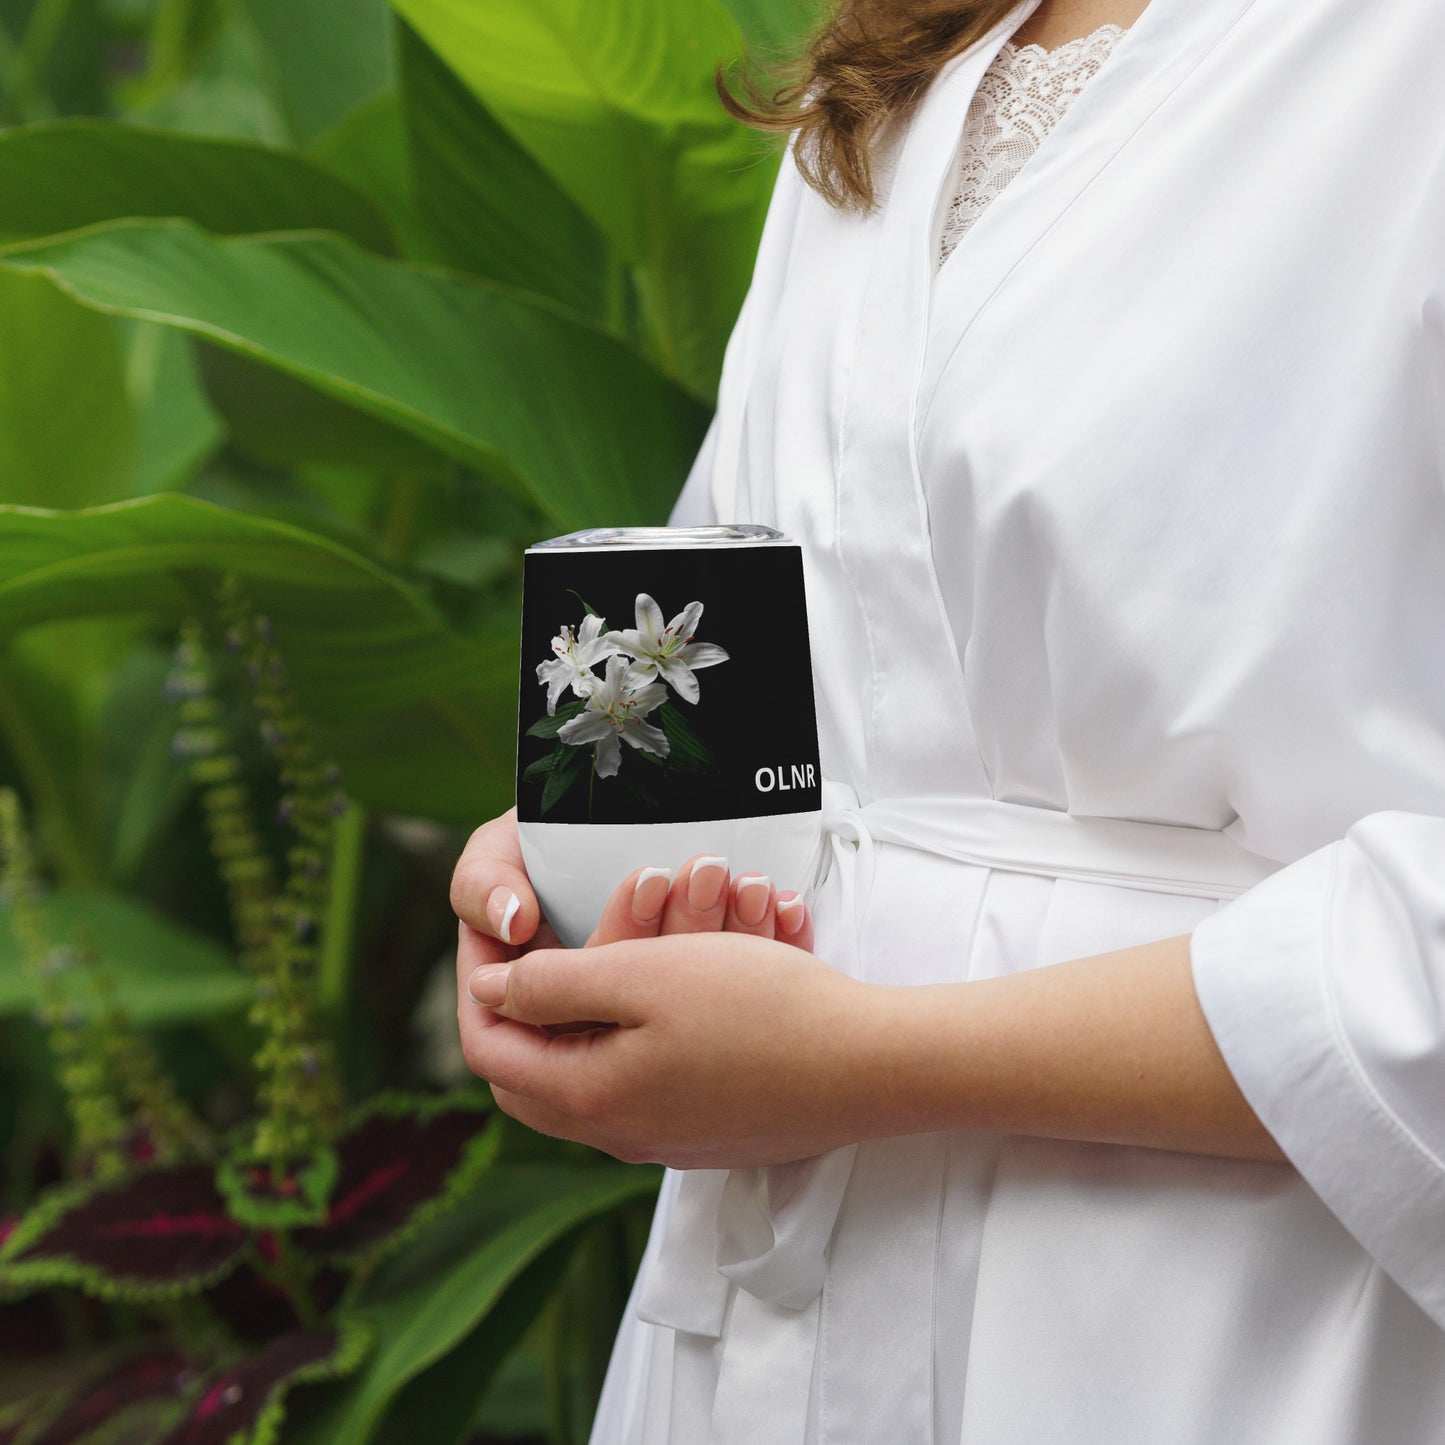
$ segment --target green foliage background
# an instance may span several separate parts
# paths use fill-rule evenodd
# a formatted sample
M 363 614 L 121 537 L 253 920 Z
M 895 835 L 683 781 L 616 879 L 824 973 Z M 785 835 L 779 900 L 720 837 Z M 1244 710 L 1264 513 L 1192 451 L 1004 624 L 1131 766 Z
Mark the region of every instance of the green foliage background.
M 295 690 L 354 801 L 341 827 L 321 986 L 351 1094 L 441 1081 L 458 1063 L 449 1025 L 447 877 L 466 830 L 509 806 L 514 755 L 520 555 L 530 541 L 585 525 L 663 522 L 706 426 L 727 335 L 747 284 L 778 153 L 725 118 L 713 92 L 715 66 L 789 51 L 810 20 L 810 0 L 23 0 L 0 0 L 0 778 L 26 800 L 57 917 L 92 934 L 133 1020 L 155 1034 L 191 1101 L 221 1123 L 237 1109 L 248 1056 L 247 993 L 163 685 L 179 622 L 223 573 L 236 576 L 274 626 Z M 565 1146 L 511 1137 L 491 1185 L 370 1282 L 363 1304 L 379 1346 L 353 1379 L 300 1390 L 283 1438 L 319 1442 L 500 1437 L 583 1440 L 656 1180 Z M 53 1175 L 67 1128 L 16 950 L 0 927 L 0 1214 L 19 1212 Z M 0 1409 L 53 1365 L 0 1321 Z M 96 1331 L 72 1320 L 69 1351 Z

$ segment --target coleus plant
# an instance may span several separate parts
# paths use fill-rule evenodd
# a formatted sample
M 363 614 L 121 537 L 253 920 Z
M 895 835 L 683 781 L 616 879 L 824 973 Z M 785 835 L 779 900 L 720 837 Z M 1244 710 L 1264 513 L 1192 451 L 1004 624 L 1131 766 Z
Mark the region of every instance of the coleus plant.
M 426 1096 L 385 1093 L 348 1109 L 318 1010 L 316 978 L 333 832 L 346 803 L 336 768 L 324 759 L 293 697 L 271 627 L 227 577 L 206 619 L 185 624 L 167 688 L 180 710 L 175 746 L 188 760 L 228 899 L 241 960 L 254 976 L 256 1110 L 248 1123 L 219 1136 L 183 1101 L 149 1040 L 126 1019 L 92 942 L 59 943 L 50 935 L 18 798 L 0 789 L 0 897 L 37 988 L 40 1015 L 72 1119 L 72 1140 L 66 1175 L 17 1218 L 0 1223 L 0 1301 L 47 1289 L 76 1290 L 125 1313 L 127 1339 L 0 1415 L 0 1445 L 63 1445 L 131 1438 L 173 1445 L 264 1445 L 280 1437 L 287 1393 L 297 1384 L 341 1377 L 360 1366 L 373 1342 L 354 1301 L 377 1264 L 474 1188 L 495 1154 L 496 1134 L 481 1094 Z M 261 741 L 274 760 L 282 793 L 276 817 L 288 839 L 283 861 L 271 858 L 258 825 L 221 694 L 222 658 L 248 695 Z

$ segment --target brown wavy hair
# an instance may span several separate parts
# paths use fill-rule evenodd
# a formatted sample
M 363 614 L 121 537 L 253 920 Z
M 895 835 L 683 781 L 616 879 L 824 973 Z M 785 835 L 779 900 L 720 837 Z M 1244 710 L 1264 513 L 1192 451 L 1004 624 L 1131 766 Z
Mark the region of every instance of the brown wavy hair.
M 720 69 L 716 82 L 724 106 L 734 117 L 759 130 L 797 133 L 796 158 L 804 179 L 832 203 L 846 209 L 869 210 L 875 203 L 872 157 L 880 133 L 893 122 L 907 117 L 941 66 L 992 29 L 1017 6 L 1019 0 L 840 0 L 799 61 L 784 70 L 782 82 L 770 90 L 754 71 L 743 76 L 738 97 Z

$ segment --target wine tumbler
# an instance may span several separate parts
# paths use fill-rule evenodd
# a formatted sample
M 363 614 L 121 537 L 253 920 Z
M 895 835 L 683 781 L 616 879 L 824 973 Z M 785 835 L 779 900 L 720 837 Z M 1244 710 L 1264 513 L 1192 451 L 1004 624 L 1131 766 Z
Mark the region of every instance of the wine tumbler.
M 781 889 L 805 891 L 818 858 L 821 779 L 801 549 L 778 531 L 757 525 L 592 529 L 541 542 L 525 552 L 517 777 L 517 818 L 523 858 L 544 915 L 569 948 L 586 943 L 610 895 L 634 868 L 651 865 L 676 869 L 697 852 L 725 856 L 734 873 L 763 872 Z

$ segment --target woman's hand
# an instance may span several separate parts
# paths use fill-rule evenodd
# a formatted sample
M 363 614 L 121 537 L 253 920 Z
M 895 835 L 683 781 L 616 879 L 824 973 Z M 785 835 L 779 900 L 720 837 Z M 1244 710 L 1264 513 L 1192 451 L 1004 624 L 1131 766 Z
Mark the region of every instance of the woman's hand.
M 802 898 L 790 890 L 779 893 L 764 875 L 746 873 L 730 880 L 727 859 L 697 854 L 680 868 L 675 881 L 663 869 L 639 868 L 622 881 L 609 901 L 586 947 L 674 934 L 729 932 L 767 939 L 779 938 L 796 948 L 812 952 L 813 924 Z M 524 867 L 513 809 L 474 831 L 454 872 L 450 898 L 460 921 L 457 958 L 458 1018 L 463 1054 L 469 1058 L 486 1019 L 472 981 L 505 967 L 534 948 L 559 949 L 562 943 L 543 916 Z
M 874 991 L 845 977 L 796 947 L 767 938 L 717 932 L 663 935 L 572 950 L 539 950 L 472 983 L 484 1007 L 471 1003 L 472 1027 L 463 1029 L 464 1052 L 471 1071 L 491 1081 L 497 1102 L 508 1114 L 540 1132 L 581 1141 L 628 1161 L 657 1161 L 676 1167 L 735 1167 L 803 1158 L 888 1126 L 874 1115 L 890 1093 L 871 1066 L 880 1029 L 871 1004 Z M 594 1021 L 586 1032 L 553 1030 L 581 1020 Z

